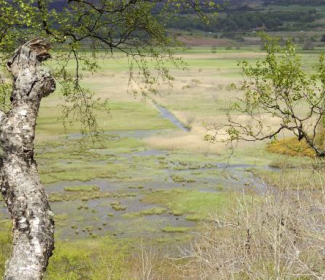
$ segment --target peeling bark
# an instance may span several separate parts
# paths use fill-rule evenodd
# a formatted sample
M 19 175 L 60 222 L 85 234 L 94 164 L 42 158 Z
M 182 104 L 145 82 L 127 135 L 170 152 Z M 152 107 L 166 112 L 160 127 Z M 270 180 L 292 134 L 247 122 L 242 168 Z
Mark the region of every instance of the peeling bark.
M 41 99 L 47 96 L 55 90 L 55 81 L 48 71 L 41 66 L 41 62 L 49 58 L 49 46 L 39 38 L 26 43 L 16 50 L 12 58 L 8 61 L 7 66 L 13 77 L 13 91 L 11 95 L 11 110 L 5 114 L 0 112 L 0 142 L 3 152 L 0 175 L 0 183 L 1 191 L 12 219 L 13 225 L 13 243 L 12 254 L 6 264 L 4 280 L 35 280 L 42 279 L 50 257 L 54 248 L 54 226 L 53 217 L 46 194 L 40 181 L 36 163 L 34 159 L 34 144 L 36 120 L 38 115 Z

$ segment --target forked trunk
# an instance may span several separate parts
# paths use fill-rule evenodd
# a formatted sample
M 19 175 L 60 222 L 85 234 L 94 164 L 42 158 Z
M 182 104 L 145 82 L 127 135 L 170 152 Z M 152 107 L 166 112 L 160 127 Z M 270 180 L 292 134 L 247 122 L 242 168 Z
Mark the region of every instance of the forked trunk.
M 38 115 L 41 99 L 55 90 L 55 81 L 48 71 L 41 66 L 41 62 L 49 58 L 49 46 L 39 38 L 28 42 L 15 51 L 14 55 L 8 62 L 7 66 L 14 79 L 11 99 L 11 109 L 7 114 L 0 113 L 0 140 L 3 151 L 3 156 L 1 170 L 1 191 L 12 219 L 13 225 L 13 245 L 11 257 L 6 263 L 5 280 L 33 280 L 42 279 L 50 257 L 54 248 L 54 226 L 53 217 L 46 194 L 39 178 L 37 167 L 34 157 L 34 144 L 36 120 Z

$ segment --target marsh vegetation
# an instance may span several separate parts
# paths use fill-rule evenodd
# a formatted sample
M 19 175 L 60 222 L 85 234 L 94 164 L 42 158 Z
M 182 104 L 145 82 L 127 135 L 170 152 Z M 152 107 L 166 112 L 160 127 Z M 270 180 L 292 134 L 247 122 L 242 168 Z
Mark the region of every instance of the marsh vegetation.
M 135 96 L 127 93 L 127 59 L 121 55 L 119 59 L 102 56 L 100 73 L 91 74 L 84 73 L 83 84 L 94 91 L 98 97 L 109 98 L 110 115 L 97 111 L 98 125 L 104 132 L 95 142 L 82 138 L 74 124 L 66 132 L 59 119 L 62 97 L 58 92 L 43 102 L 37 127 L 36 156 L 42 181 L 45 185 L 55 216 L 57 245 L 45 279 L 171 279 L 176 280 L 184 274 L 190 279 L 224 279 L 230 279 L 228 274 L 221 277 L 215 271 L 215 266 L 223 267 L 222 274 L 228 268 L 213 258 L 218 256 L 226 262 L 227 258 L 233 259 L 236 246 L 247 241 L 247 229 L 252 227 L 269 213 L 257 209 L 283 209 L 290 226 L 298 221 L 291 219 L 295 209 L 302 210 L 302 205 L 291 206 L 283 202 L 290 195 L 313 195 L 300 190 L 323 190 L 323 165 L 302 147 L 300 152 L 291 153 L 287 144 L 284 148 L 281 143 L 240 143 L 234 151 L 222 143 L 212 144 L 204 139 L 207 127 L 224 123 L 227 119 L 225 113 L 241 93 L 230 86 L 241 79 L 241 73 L 237 65 L 239 60 L 255 61 L 265 55 L 259 50 L 210 52 L 209 47 L 188 49 L 183 55 L 188 65 L 188 71 L 171 70 L 175 78 L 173 87 L 162 85 L 157 93 L 144 96 Z M 0 269 L 3 273 L 5 259 L 9 250 L 9 217 L 1 201 Z M 294 248 L 289 246 L 283 255 L 274 255 L 273 251 L 253 252 L 267 258 L 276 257 L 279 261 L 276 268 L 269 263 L 246 262 L 265 273 L 282 267 L 282 262 L 290 258 Z M 246 223 L 240 228 L 231 227 L 236 221 L 231 220 L 219 220 L 244 203 L 246 213 L 239 217 Z M 273 215 L 265 229 L 268 235 L 277 230 L 279 212 L 269 212 Z M 317 53 L 303 53 L 303 59 L 306 69 L 317 60 Z M 292 275 L 303 268 L 297 261 L 280 275 Z M 247 272 L 246 267 L 240 267 L 234 273 L 243 277 L 234 279 L 257 279 Z M 212 251 L 204 251 L 212 244 L 222 243 L 220 255 L 214 256 Z M 314 251 L 305 250 L 306 244 L 297 244 L 302 253 L 306 262 Z M 194 273 L 189 265 L 194 262 L 205 274 L 200 276 Z M 233 251 L 225 252 L 231 240 L 226 238 L 238 235 L 235 243 L 231 243 Z M 295 235 L 290 231 L 283 242 L 287 245 Z M 253 261 L 242 250 L 238 258 Z M 307 273 L 320 275 L 319 268 L 311 269 Z M 296 228 L 307 234 L 305 223 Z M 281 197 L 281 201 L 272 201 L 277 196 Z M 203 251 L 207 253 L 207 259 L 202 258 Z M 228 223 L 230 228 L 218 227 Z M 270 122 L 265 125 L 272 126 L 278 124 Z M 252 243 L 250 251 L 257 250 Z M 277 279 L 295 279 L 285 276 Z M 283 247 L 282 239 L 276 244 Z M 245 123 L 246 117 L 242 115 L 241 120 Z M 321 266 L 316 258 L 315 265 Z M 292 143 L 295 149 L 299 143 Z M 305 279 L 323 279 L 310 277 Z M 209 262 L 214 264 L 207 268 Z

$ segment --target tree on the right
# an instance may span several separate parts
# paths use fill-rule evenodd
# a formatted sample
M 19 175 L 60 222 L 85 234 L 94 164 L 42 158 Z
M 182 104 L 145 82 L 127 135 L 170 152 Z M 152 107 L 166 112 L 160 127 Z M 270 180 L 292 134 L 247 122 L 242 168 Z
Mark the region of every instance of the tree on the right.
M 317 157 L 325 157 L 325 151 L 322 131 L 324 127 L 325 113 L 325 55 L 321 54 L 311 70 L 307 70 L 301 57 L 298 53 L 295 45 L 291 41 L 287 41 L 285 45 L 280 45 L 277 38 L 273 38 L 262 34 L 266 55 L 252 64 L 246 61 L 240 62 L 243 74 L 243 79 L 239 86 L 234 84 L 234 87 L 244 91 L 244 95 L 232 105 L 227 114 L 228 120 L 226 124 L 212 127 L 205 138 L 210 141 L 228 141 L 232 143 L 239 141 L 260 141 L 268 139 L 276 140 L 281 132 L 290 132 L 298 141 L 304 141 L 314 152 Z

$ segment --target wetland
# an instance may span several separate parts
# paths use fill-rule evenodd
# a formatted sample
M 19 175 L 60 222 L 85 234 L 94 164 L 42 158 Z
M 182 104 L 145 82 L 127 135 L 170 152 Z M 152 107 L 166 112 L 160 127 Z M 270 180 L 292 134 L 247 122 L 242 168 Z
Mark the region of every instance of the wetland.
M 60 120 L 62 96 L 59 91 L 43 102 L 37 127 L 35 154 L 42 182 L 45 186 L 55 217 L 57 246 L 49 267 L 47 279 L 69 279 L 67 275 L 74 275 L 74 265 L 80 265 L 86 276 L 89 266 L 94 275 L 115 257 L 122 262 L 116 264 L 119 269 L 124 266 L 122 260 L 139 249 L 141 241 L 155 248 L 163 248 L 164 253 L 171 257 L 179 256 L 178 246 L 188 246 L 202 226 L 215 212 L 220 215 L 235 207 L 238 196 L 257 197 L 263 195 L 283 177 L 302 181 L 315 175 L 309 167 L 311 161 L 308 157 L 294 158 L 270 152 L 266 148 L 268 143 L 240 143 L 234 151 L 222 143 L 211 143 L 204 140 L 208 124 L 220 124 L 225 122 L 227 109 L 241 93 L 232 89 L 230 85 L 240 80 L 240 73 L 236 66 L 238 60 L 245 58 L 252 62 L 261 56 L 261 52 L 211 54 L 208 50 L 194 49 L 183 55 L 189 66 L 185 72 L 174 69 L 172 72 L 176 79 L 173 88 L 163 85 L 157 93 L 141 98 L 127 93 L 127 63 L 125 57 L 119 60 L 103 59 L 100 72 L 93 75 L 85 75 L 83 83 L 99 97 L 110 98 L 107 107 L 111 112 L 97 112 L 98 124 L 103 133 L 95 140 L 84 138 L 79 133 L 78 122 L 74 122 L 66 131 Z M 0 239 L 7 240 L 10 226 L 9 217 L 4 203 L 0 201 L 1 229 Z M 316 59 L 314 54 L 305 54 L 304 59 L 309 63 Z M 96 262 L 99 254 L 104 262 Z M 0 256 L 5 260 L 6 256 L 4 251 Z M 54 266 L 62 267 L 61 271 L 56 270 Z M 100 276 L 93 279 L 105 279 Z

